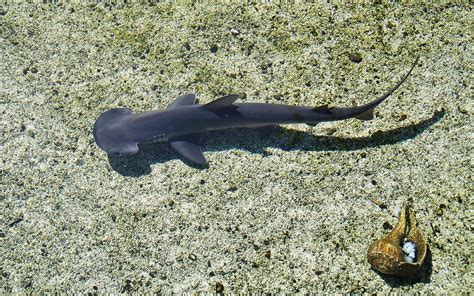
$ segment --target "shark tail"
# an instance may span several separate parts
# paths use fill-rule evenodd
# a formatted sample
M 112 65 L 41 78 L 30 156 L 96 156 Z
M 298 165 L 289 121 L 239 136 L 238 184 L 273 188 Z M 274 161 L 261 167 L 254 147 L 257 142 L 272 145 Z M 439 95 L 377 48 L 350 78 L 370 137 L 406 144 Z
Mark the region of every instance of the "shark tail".
M 396 91 L 405 81 L 411 73 L 414 68 L 419 60 L 419 56 L 418 56 L 408 72 L 404 76 L 397 84 L 384 94 L 380 97 L 373 101 L 361 106 L 351 107 L 333 107 L 321 106 L 312 109 L 320 114 L 326 115 L 331 120 L 341 120 L 351 118 L 355 118 L 361 120 L 370 120 L 374 118 L 374 109 L 384 101 L 388 97 Z

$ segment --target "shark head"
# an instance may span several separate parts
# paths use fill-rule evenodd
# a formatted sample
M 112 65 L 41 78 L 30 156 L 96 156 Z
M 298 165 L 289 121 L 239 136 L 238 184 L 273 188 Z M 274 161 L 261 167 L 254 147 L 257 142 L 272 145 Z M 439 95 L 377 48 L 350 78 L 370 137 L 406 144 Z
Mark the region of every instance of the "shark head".
M 126 122 L 132 115 L 132 110 L 128 108 L 115 108 L 102 113 L 96 121 L 93 128 L 93 136 L 95 141 L 100 148 L 107 152 L 108 155 L 113 156 L 124 156 L 136 154 L 139 149 L 136 141 L 127 137 L 124 131 L 124 126 Z

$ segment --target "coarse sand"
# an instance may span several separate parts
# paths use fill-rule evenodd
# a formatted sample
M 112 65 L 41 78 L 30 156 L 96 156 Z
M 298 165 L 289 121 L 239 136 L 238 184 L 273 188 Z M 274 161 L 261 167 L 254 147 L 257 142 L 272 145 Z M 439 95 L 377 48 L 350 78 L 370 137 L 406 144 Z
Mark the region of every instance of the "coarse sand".
M 182 293 L 186 292 L 353 293 L 468 293 L 474 290 L 472 264 L 474 210 L 473 205 L 473 77 L 472 4 L 411 4 L 379 2 L 370 5 L 287 3 L 229 3 L 129 4 L 79 3 L 63 4 L 0 4 L 0 190 L 0 293 L 39 292 L 100 293 L 141 292 Z M 240 93 L 242 102 L 261 102 L 316 106 L 349 106 L 368 102 L 389 89 L 402 77 L 418 54 L 421 61 L 401 88 L 377 109 L 374 121 L 351 120 L 310 126 L 292 125 L 278 127 L 269 138 L 253 130 L 230 130 L 203 135 L 202 146 L 210 166 L 203 168 L 191 166 L 164 143 L 143 144 L 138 155 L 125 158 L 110 158 L 94 144 L 91 128 L 100 113 L 114 107 L 128 107 L 138 111 L 164 108 L 179 95 L 196 92 L 202 104 L 225 94 Z M 432 253 L 422 274 L 407 280 L 384 276 L 371 269 L 365 254 L 370 243 L 388 233 L 397 221 L 397 212 L 404 202 L 410 202 Z

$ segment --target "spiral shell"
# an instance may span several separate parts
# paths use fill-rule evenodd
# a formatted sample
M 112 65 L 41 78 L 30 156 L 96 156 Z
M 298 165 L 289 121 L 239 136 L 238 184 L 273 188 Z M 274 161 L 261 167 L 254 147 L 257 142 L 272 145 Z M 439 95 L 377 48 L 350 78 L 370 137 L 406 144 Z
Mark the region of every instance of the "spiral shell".
M 426 241 L 416 223 L 415 215 L 406 204 L 400 214 L 398 223 L 388 235 L 381 239 L 376 241 L 369 246 L 367 258 L 372 267 L 382 273 L 391 275 L 402 276 L 409 276 L 418 272 L 421 268 L 424 261 L 425 261 L 428 247 Z

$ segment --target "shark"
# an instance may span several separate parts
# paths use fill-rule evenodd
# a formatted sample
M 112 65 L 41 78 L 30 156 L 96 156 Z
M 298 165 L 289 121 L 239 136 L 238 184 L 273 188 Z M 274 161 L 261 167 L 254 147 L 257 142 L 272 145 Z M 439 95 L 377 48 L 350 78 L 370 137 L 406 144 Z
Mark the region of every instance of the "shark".
M 236 103 L 239 97 L 238 93 L 224 96 L 205 104 L 197 104 L 196 94 L 186 94 L 179 97 L 163 110 L 156 110 L 134 113 L 130 108 L 115 108 L 102 113 L 95 122 L 93 128 L 93 136 L 96 144 L 110 156 L 129 156 L 138 153 L 140 143 L 159 142 L 168 142 L 181 156 L 195 164 L 204 165 L 208 163 L 202 152 L 199 142 L 201 133 L 212 131 L 234 128 L 260 128 L 264 131 L 281 124 L 305 124 L 313 126 L 321 122 L 335 121 L 353 118 L 361 120 L 370 120 L 374 118 L 374 109 L 398 89 L 411 73 L 418 61 L 418 56 L 409 70 L 398 83 L 380 97 L 363 105 L 351 107 L 330 107 L 326 105 L 314 107 L 265 103 Z

